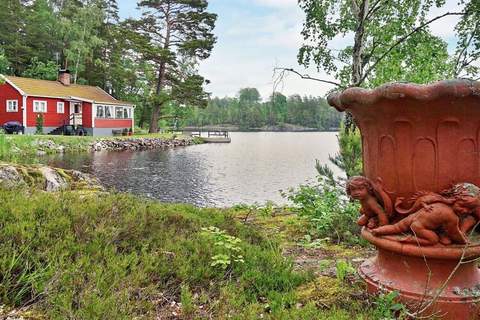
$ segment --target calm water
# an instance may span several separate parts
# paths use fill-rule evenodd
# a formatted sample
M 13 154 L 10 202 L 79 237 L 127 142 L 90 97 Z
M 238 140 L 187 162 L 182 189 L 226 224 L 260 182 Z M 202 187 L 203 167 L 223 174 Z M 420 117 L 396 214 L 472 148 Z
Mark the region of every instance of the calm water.
M 96 175 L 106 186 L 129 192 L 146 196 L 169 202 L 183 202 L 203 206 L 215 206 L 222 207 L 240 203 L 252 204 L 257 203 L 262 204 L 269 200 L 280 204 L 287 201 L 281 197 L 279 190 L 284 190 L 315 179 L 315 159 L 328 164 L 328 155 L 336 153 L 338 149 L 336 133 L 265 133 L 231 133 L 232 144 L 205 144 L 163 151 L 127 152 L 100 152 L 82 155 L 67 155 L 49 160 L 49 164 L 60 167 L 77 169 Z

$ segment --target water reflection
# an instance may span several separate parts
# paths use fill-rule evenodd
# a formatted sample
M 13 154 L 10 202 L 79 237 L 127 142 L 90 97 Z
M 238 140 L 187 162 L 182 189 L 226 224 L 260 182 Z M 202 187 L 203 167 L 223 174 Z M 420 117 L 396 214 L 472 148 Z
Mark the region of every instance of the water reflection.
M 183 202 L 203 206 L 230 206 L 235 203 L 263 203 L 269 200 L 279 203 L 285 203 L 279 192 L 313 179 L 316 174 L 314 167 L 316 158 L 323 163 L 328 163 L 328 155 L 336 153 L 338 148 L 335 133 L 232 133 L 232 144 L 207 144 L 162 151 L 128 152 L 102 152 L 78 155 L 67 155 L 49 160 L 52 165 L 67 168 L 73 168 L 93 173 L 107 186 L 119 190 L 147 196 L 169 202 Z

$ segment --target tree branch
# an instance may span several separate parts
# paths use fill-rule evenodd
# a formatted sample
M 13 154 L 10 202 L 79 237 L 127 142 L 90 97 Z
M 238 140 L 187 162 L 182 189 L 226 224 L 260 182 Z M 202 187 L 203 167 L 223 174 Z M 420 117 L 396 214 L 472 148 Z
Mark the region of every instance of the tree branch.
M 288 68 L 276 67 L 275 66 L 274 71 L 289 72 L 293 73 L 297 75 L 302 79 L 311 80 L 325 83 L 337 86 L 337 87 L 344 88 L 340 83 L 335 82 L 323 79 L 312 77 L 307 74 L 302 74 L 292 68 Z
M 465 66 L 466 66 L 465 63 L 467 55 L 467 50 L 476 34 L 478 27 L 479 24 L 477 20 L 474 30 L 467 41 L 467 42 L 458 55 L 455 66 L 455 77 L 457 77 Z M 463 56 L 463 62 L 461 67 L 459 67 L 462 56 Z
M 371 6 L 369 10 L 366 15 L 365 19 L 368 20 L 381 6 L 379 5 L 382 0 L 376 0 Z
M 417 27 L 410 32 L 406 35 L 402 37 L 398 40 L 385 52 L 375 61 L 375 63 L 367 69 L 357 85 L 359 85 L 363 83 L 367 77 L 382 60 L 395 48 L 415 33 L 419 31 L 434 22 L 438 20 L 447 16 L 460 15 L 464 15 L 469 14 L 466 12 L 448 12 L 446 13 L 431 19 Z

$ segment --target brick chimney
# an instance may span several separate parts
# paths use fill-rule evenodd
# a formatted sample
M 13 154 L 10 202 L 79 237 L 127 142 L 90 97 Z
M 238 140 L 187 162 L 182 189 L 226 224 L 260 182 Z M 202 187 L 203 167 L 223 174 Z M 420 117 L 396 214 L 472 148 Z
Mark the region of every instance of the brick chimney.
M 58 73 L 58 81 L 63 84 L 63 85 L 68 86 L 71 84 L 71 78 L 70 71 L 67 69 L 60 69 Z

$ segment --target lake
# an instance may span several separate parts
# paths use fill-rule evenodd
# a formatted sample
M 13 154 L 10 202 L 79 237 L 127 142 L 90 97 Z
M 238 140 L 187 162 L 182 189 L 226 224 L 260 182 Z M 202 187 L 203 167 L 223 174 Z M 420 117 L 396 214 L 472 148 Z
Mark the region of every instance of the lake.
M 146 196 L 167 202 L 180 202 L 203 206 L 227 207 L 236 204 L 263 204 L 269 200 L 279 204 L 284 204 L 288 201 L 281 196 L 280 191 L 309 182 L 314 182 L 316 177 L 315 160 L 317 159 L 322 163 L 329 163 L 328 156 L 334 154 L 339 150 L 335 132 L 311 132 L 293 133 L 261 132 L 249 133 L 231 132 L 232 144 L 205 144 L 166 150 L 157 150 L 138 152 L 100 152 L 78 155 L 72 153 L 48 159 L 49 165 L 93 173 L 106 186 L 118 190 Z M 336 173 L 340 175 L 340 171 L 332 166 Z

